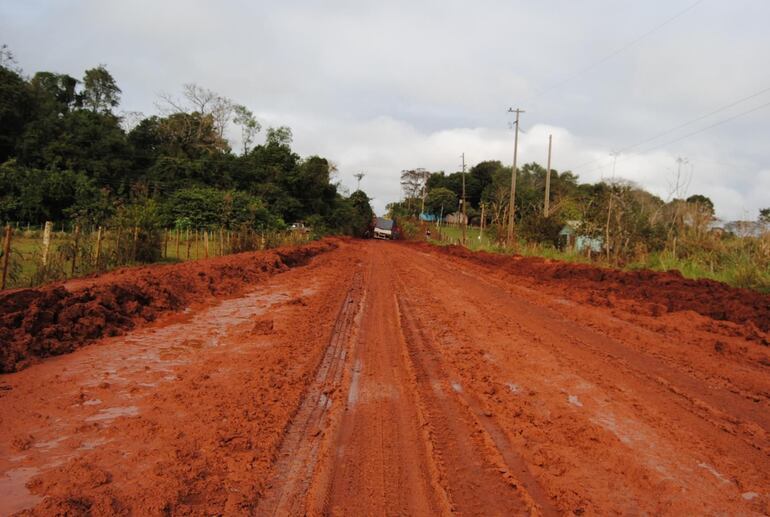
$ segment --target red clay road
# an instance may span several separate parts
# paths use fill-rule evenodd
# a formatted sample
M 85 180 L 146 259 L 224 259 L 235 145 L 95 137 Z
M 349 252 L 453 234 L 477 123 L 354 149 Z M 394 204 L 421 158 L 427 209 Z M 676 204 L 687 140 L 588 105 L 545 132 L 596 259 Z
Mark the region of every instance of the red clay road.
M 646 311 L 644 299 L 595 294 L 608 303 L 586 303 L 586 293 L 563 282 L 511 274 L 491 264 L 424 246 L 385 242 L 340 241 L 305 264 L 277 270 L 229 294 L 200 297 L 181 312 L 170 311 L 119 336 L 103 337 L 66 355 L 36 361 L 21 371 L 0 375 L 0 515 L 421 515 L 767 515 L 770 509 L 770 354 L 763 342 L 770 336 L 755 323 L 719 322 L 694 310 Z M 107 275 L 99 283 L 121 280 Z

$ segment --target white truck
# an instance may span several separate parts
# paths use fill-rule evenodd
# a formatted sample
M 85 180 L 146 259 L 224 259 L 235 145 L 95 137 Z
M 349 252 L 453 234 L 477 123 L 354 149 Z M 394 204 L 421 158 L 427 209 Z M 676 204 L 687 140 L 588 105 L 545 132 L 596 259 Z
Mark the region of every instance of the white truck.
M 391 240 L 396 238 L 396 234 L 397 228 L 393 220 L 377 217 L 374 225 L 373 236 L 376 239 Z

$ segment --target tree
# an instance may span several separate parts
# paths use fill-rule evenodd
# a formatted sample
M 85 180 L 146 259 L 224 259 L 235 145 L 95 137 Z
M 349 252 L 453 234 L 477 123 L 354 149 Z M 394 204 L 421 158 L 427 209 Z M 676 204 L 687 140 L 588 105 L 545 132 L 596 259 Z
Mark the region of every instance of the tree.
M 220 95 L 213 91 L 200 86 L 194 83 L 183 84 L 183 94 L 184 100 L 180 100 L 169 94 L 165 93 L 159 94 L 160 102 L 158 106 L 162 112 L 168 115 L 184 113 L 193 114 L 197 113 L 202 117 L 210 116 L 213 123 L 213 127 L 219 139 L 224 139 L 225 128 L 230 121 L 234 108 L 233 102 L 228 98 Z
M 707 197 L 703 195 L 698 194 L 692 195 L 686 199 L 686 202 L 690 204 L 699 205 L 701 209 L 709 213 L 713 216 L 714 212 L 714 206 L 712 201 Z
M 254 139 L 261 129 L 261 126 L 254 116 L 252 112 L 242 105 L 235 105 L 233 108 L 235 115 L 233 121 L 241 127 L 241 138 L 244 156 L 250 151 Z
M 121 90 L 112 76 L 107 70 L 104 65 L 99 65 L 98 67 L 85 71 L 83 82 L 84 88 L 80 95 L 82 104 L 86 108 L 94 112 L 111 113 L 112 109 L 118 106 L 120 100 Z
M 767 208 L 761 209 L 760 208 L 759 215 L 759 221 L 765 224 L 770 224 L 770 207 Z
M 23 132 L 25 125 L 32 115 L 33 99 L 29 87 L 21 76 L 13 70 L 0 65 L 0 163 L 4 162 L 14 155 L 17 143 Z
M 458 206 L 458 196 L 452 191 L 446 188 L 440 187 L 430 190 L 427 196 L 425 206 L 428 213 L 438 216 L 445 215 L 455 211 Z
M 268 128 L 266 138 L 266 145 L 290 146 L 293 141 L 293 134 L 291 129 L 287 126 L 281 126 L 277 128 Z

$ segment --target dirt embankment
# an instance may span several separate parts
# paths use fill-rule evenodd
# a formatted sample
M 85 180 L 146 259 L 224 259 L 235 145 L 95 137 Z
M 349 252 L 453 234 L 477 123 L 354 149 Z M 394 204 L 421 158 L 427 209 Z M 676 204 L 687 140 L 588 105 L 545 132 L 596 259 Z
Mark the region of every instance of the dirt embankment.
M 17 290 L 0 295 L 0 373 L 18 371 L 40 358 L 68 353 L 98 338 L 119 335 L 141 323 L 155 320 L 163 312 L 179 310 L 210 297 L 235 294 L 266 277 L 304 263 L 311 257 L 338 247 L 334 240 L 329 239 L 301 246 L 280 248 L 263 252 L 248 253 L 171 265 L 123 269 L 91 279 L 81 279 L 34 289 Z
M 470 260 L 474 262 L 515 276 L 526 277 L 537 284 L 557 284 L 562 290 L 563 295 L 579 302 L 600 306 L 612 307 L 621 300 L 632 301 L 632 309 L 655 317 L 665 313 L 690 310 L 718 321 L 728 321 L 742 326 L 741 335 L 765 345 L 770 345 L 766 333 L 770 332 L 770 296 L 744 289 L 737 289 L 723 283 L 706 279 L 695 280 L 685 279 L 678 271 L 658 272 L 648 270 L 624 271 L 533 257 L 510 256 L 485 252 L 472 252 L 460 246 L 453 245 L 437 248 L 441 253 Z M 415 244 L 424 248 L 428 244 Z

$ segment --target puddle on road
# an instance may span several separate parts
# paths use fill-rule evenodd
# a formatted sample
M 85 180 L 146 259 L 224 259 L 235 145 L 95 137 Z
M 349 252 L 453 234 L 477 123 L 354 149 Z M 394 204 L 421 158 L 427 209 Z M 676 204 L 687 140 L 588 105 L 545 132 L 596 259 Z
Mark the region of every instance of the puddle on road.
M 357 359 L 354 368 L 348 394 L 348 402 L 347 400 L 348 407 L 353 408 L 358 401 L 359 390 L 359 386 L 360 378 L 362 370 L 362 363 L 360 359 Z
M 711 465 L 703 462 L 697 464 L 697 466 L 706 470 L 723 483 L 728 484 L 731 482 L 720 473 Z
M 129 416 L 136 416 L 139 412 L 139 408 L 136 406 L 125 406 L 123 407 L 114 407 L 102 409 L 95 415 L 90 416 L 85 419 L 88 422 L 93 422 L 97 421 L 102 422 L 107 422 L 120 417 Z
M 573 405 L 579 407 L 583 407 L 583 403 L 580 400 L 578 396 L 574 395 L 569 395 L 568 398 L 568 402 Z
M 20 511 L 34 506 L 42 500 L 42 497 L 31 493 L 26 486 L 27 482 L 34 476 L 39 473 L 39 469 L 32 467 L 25 467 L 8 470 L 0 476 L 0 515 L 10 515 Z

